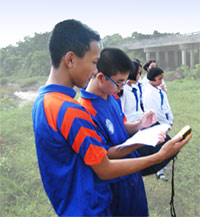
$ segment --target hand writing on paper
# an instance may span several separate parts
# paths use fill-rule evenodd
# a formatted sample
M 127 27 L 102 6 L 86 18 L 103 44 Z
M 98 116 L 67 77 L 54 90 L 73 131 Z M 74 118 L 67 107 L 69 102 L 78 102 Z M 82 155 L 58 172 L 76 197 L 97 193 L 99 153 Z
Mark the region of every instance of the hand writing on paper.
M 157 122 L 157 118 L 155 112 L 152 110 L 150 110 L 146 112 L 145 113 L 140 120 L 141 127 L 144 128 L 150 127 L 152 125 Z

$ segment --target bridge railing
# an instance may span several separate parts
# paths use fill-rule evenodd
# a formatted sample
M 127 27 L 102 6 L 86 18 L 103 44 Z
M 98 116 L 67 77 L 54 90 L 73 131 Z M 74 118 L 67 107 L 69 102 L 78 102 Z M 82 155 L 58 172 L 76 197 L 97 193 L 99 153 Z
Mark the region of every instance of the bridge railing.
M 126 47 L 129 49 L 140 49 L 144 48 L 153 47 L 165 46 L 182 44 L 193 43 L 200 43 L 200 31 L 196 32 L 186 34 L 182 34 L 170 35 L 156 38 L 152 39 L 145 39 L 132 42 L 125 43 L 118 45 L 121 47 Z

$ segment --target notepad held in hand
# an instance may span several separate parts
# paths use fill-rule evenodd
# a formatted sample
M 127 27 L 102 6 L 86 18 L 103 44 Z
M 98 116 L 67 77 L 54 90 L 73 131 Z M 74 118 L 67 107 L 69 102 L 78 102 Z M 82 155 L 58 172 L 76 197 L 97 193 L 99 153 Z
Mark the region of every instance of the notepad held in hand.
M 159 140 L 159 135 L 163 130 L 163 132 L 167 132 L 171 127 L 169 124 L 162 124 L 151 127 L 141 130 L 140 130 L 135 134 L 127 140 L 127 141 L 120 145 L 121 147 L 121 148 L 132 145 L 136 144 L 140 144 L 152 146 L 156 146 L 158 144 Z

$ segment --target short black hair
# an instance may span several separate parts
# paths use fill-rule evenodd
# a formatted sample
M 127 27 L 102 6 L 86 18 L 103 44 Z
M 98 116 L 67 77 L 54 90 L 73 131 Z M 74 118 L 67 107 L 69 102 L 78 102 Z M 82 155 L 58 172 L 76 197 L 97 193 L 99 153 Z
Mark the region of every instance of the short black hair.
M 91 49 L 90 46 L 90 42 L 93 41 L 100 41 L 100 37 L 99 34 L 94 31 L 84 24 L 83 24 L 79 21 L 71 19 L 69 20 L 65 20 L 55 25 L 55 26 L 51 34 L 49 41 L 49 50 L 51 58 L 52 65 L 56 68 L 58 68 L 61 62 L 62 58 L 67 52 L 71 51 L 75 53 L 78 57 L 82 58 L 85 54 L 85 53 Z
M 139 63 L 134 60 L 133 62 L 132 60 L 132 66 L 133 66 L 132 70 L 131 70 L 129 75 L 128 80 L 132 80 L 136 81 L 136 79 L 140 65 Z
M 155 77 L 159 75 L 164 73 L 164 72 L 161 68 L 157 67 L 153 67 L 148 71 L 147 78 L 151 81 L 155 81 Z
M 133 61 L 138 63 L 140 66 L 141 68 L 142 66 L 142 64 L 140 60 L 136 58 L 134 59 L 133 60 Z
M 100 54 L 100 57 L 97 63 L 97 68 L 98 72 L 101 72 L 105 74 L 109 77 L 113 75 L 115 75 L 119 72 L 123 74 L 130 73 L 130 72 L 132 69 L 133 68 L 131 60 L 127 55 L 125 52 L 120 49 L 116 48 L 106 48 L 102 50 Z
M 151 60 L 146 61 L 143 66 L 143 68 L 146 72 L 148 69 L 148 68 L 152 62 L 153 62 L 157 63 L 155 59 L 151 59 Z

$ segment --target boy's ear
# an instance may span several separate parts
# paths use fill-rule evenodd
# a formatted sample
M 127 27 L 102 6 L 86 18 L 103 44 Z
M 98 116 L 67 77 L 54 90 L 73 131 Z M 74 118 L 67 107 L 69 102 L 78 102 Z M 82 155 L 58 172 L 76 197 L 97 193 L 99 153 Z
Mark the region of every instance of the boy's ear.
M 67 66 L 71 68 L 72 67 L 76 60 L 76 54 L 75 56 L 74 52 L 70 51 L 68 52 L 67 52 L 63 58 L 64 58 L 64 61 Z
M 99 82 L 103 82 L 105 78 L 104 74 L 102 72 L 98 72 L 100 73 L 97 73 L 96 77 Z

